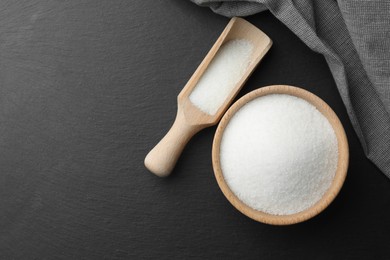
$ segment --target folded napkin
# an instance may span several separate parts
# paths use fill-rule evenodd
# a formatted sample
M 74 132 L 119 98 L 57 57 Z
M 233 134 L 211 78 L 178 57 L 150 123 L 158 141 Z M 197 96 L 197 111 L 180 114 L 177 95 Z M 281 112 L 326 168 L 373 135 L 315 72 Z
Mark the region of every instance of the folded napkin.
M 239 16 L 245 16 L 268 10 L 294 33 L 310 48 L 314 51 L 323 54 L 329 66 L 351 121 L 365 152 L 366 156 L 376 164 L 386 176 L 390 178 L 390 2 L 381 0 L 360 1 L 354 0 L 339 0 L 338 2 L 331 0 L 235 0 L 231 1 L 199 0 L 191 0 L 199 5 L 210 7 L 214 12 L 228 17 Z

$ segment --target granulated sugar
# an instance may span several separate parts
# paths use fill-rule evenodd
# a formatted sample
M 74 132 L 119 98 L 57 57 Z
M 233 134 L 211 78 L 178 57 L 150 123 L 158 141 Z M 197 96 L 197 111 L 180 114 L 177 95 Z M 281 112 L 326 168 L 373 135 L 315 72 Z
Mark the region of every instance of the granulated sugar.
M 237 40 L 232 40 L 222 45 L 201 77 L 189 97 L 192 103 L 204 112 L 210 115 L 214 115 L 223 104 L 239 81 L 245 73 L 250 63 L 250 60 L 253 49 L 253 45 L 250 41 L 243 39 L 235 39 Z
M 329 122 L 313 105 L 302 99 L 290 95 L 280 94 L 273 94 L 255 99 L 246 104 L 232 117 L 223 134 L 220 149 L 221 168 L 226 182 L 234 194 L 244 203 L 257 210 L 276 215 L 287 215 L 300 212 L 310 207 L 320 200 L 330 186 L 336 171 L 338 158 L 337 138 L 333 129 Z

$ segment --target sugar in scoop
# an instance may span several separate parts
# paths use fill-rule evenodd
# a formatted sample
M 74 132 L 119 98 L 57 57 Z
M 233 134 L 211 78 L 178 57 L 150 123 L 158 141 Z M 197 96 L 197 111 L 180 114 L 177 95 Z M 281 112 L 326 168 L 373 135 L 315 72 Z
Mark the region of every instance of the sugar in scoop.
M 210 115 L 214 115 L 225 102 L 245 73 L 250 63 L 254 46 L 249 40 L 243 39 L 236 39 L 227 42 L 221 46 L 214 58 L 206 69 L 194 88 L 189 97 L 190 101 L 197 107 L 204 112 Z
M 223 133 L 220 146 L 220 164 L 224 179 L 230 189 L 243 203 L 256 210 L 275 215 L 289 215 L 304 211 L 319 201 L 331 185 L 336 172 L 338 161 L 338 142 L 334 130 L 326 117 L 319 112 L 313 105 L 303 99 L 285 94 L 271 94 L 254 99 L 243 106 L 232 116 Z

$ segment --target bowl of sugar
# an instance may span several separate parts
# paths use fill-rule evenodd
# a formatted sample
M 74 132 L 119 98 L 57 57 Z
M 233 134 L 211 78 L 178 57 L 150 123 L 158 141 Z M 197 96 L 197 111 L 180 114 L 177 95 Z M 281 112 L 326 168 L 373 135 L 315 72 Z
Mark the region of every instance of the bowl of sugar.
M 218 126 L 214 139 L 212 152 L 214 173 L 218 184 L 224 195 L 235 208 L 245 215 L 257 221 L 274 225 L 288 225 L 305 221 L 315 216 L 321 212 L 332 202 L 339 192 L 344 182 L 347 173 L 349 157 L 349 150 L 346 136 L 343 126 L 335 113 L 322 99 L 307 91 L 297 87 L 282 85 L 275 85 L 257 89 L 242 97 L 226 112 Z

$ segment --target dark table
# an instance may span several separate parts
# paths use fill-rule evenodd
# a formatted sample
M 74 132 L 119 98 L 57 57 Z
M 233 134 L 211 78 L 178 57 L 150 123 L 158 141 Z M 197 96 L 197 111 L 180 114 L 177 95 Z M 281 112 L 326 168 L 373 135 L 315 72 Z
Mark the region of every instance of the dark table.
M 142 258 L 181 259 L 193 258 L 206 259 L 389 259 L 390 209 L 390 182 L 365 156 L 350 123 L 324 58 L 309 49 L 283 25 L 267 12 L 246 18 L 273 38 L 274 46 L 240 93 L 239 97 L 259 87 L 276 84 L 297 85 L 320 96 L 336 111 L 346 129 L 350 146 L 350 165 L 347 180 L 340 194 L 327 210 L 310 221 L 292 226 L 276 227 L 255 222 L 236 211 L 223 196 L 215 181 L 211 164 L 211 147 L 215 126 L 196 135 L 186 148 L 171 177 L 160 179 L 148 172 L 143 165 L 144 157 L 169 128 L 176 114 L 176 97 L 229 20 L 184 0 L 156 1 L 129 0 L 119 1 L 55 1 L 43 0 L 15 1 L 0 1 L 0 259 L 138 259 Z

